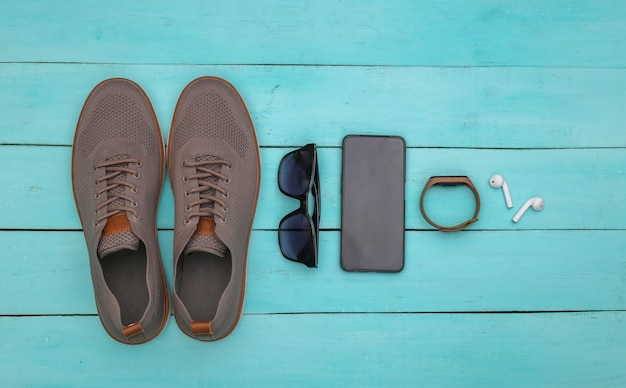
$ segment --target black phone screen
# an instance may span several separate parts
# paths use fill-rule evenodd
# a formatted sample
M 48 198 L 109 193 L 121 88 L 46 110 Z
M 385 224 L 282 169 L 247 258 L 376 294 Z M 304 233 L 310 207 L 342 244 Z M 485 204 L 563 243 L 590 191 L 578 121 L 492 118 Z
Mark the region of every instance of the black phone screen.
M 343 141 L 341 245 L 341 267 L 347 271 L 362 271 L 395 272 L 401 271 L 404 265 L 405 191 L 405 142 L 402 137 L 394 136 L 347 135 Z

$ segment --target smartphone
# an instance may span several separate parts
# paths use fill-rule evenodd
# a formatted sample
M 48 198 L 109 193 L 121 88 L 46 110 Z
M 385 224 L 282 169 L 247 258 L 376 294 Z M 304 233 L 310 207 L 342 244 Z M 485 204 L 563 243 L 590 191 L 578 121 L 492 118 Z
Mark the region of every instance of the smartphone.
M 402 137 L 394 136 L 349 135 L 343 138 L 341 220 L 341 267 L 348 271 L 400 272 L 404 266 L 405 200 L 405 164 L 406 144 Z

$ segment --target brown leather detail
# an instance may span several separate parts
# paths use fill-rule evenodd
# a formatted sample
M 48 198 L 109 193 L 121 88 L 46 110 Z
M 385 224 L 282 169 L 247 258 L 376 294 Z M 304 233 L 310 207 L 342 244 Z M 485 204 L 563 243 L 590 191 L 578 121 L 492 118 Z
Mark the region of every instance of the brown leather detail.
M 192 331 L 194 334 L 201 335 L 209 335 L 213 336 L 213 332 L 211 326 L 211 322 L 209 321 L 205 321 L 203 322 L 192 322 L 191 327 L 192 327 Z
M 420 200 L 420 209 L 423 216 L 426 221 L 433 226 L 443 232 L 451 232 L 463 230 L 478 220 L 478 215 L 481 207 L 480 196 L 476 188 L 468 176 L 432 176 L 427 183 L 422 192 Z M 424 199 L 428 190 L 435 185 L 449 186 L 464 185 L 470 189 L 474 195 L 475 199 L 475 211 L 472 218 L 460 224 L 452 226 L 443 226 L 436 223 L 432 220 L 429 217 L 426 213 L 424 205 Z
M 109 217 L 105 226 L 102 233 L 103 236 L 107 236 L 123 232 L 127 232 L 132 230 L 131 225 L 125 213 L 119 213 Z
M 214 219 L 209 217 L 200 217 L 195 233 L 195 234 L 199 235 L 210 236 L 214 236 L 215 234 L 215 229 L 216 225 Z
M 134 337 L 141 336 L 145 335 L 141 325 L 140 323 L 135 323 L 127 326 L 122 329 L 123 333 L 126 338 L 130 340 Z

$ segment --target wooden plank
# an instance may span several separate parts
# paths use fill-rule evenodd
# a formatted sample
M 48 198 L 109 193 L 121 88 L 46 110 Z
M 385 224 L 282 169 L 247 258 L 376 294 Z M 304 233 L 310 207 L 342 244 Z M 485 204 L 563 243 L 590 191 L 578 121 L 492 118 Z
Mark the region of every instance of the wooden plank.
M 339 267 L 340 248 L 339 232 L 321 232 L 319 268 L 312 270 L 281 257 L 275 231 L 253 231 L 250 247 L 246 313 L 339 312 L 379 312 L 542 311 L 626 310 L 626 231 L 513 231 L 446 234 L 435 232 L 406 232 L 406 268 L 398 274 L 364 273 L 347 273 Z M 85 243 L 81 232 L 1 232 L 0 243 L 6 253 L 0 264 L 0 291 L 4 296 L 0 305 L 1 315 L 96 314 Z M 172 231 L 160 232 L 161 251 L 171 288 L 172 284 Z
M 626 60 L 623 25 L 626 21 L 626 9 L 613 1 L 605 0 L 593 2 L 558 0 L 548 2 L 537 0 L 505 4 L 491 0 L 420 2 L 410 0 L 382 1 L 286 1 L 262 2 L 246 0 L 222 0 L 209 3 L 185 1 L 173 8 L 168 1 L 112 1 L 104 3 L 69 3 L 58 1 L 5 1 L 0 4 L 0 62 L 64 62 L 206 64 L 311 64 L 461 66 L 503 66 L 622 67 Z
M 626 356 L 626 312 L 573 314 L 399 314 L 245 315 L 232 335 L 224 340 L 210 344 L 194 341 L 184 336 L 172 321 L 157 339 L 147 344 L 131 347 L 114 342 L 104 333 L 96 317 L 0 317 L 0 328 L 5 335 L 2 342 L 7 351 L 0 353 L 0 371 L 7 386 L 89 386 L 93 385 L 154 386 L 200 385 L 221 386 L 466 386 L 507 386 L 523 384 L 531 386 L 622 386 L 626 384 L 624 372 Z
M 626 133 L 623 129 L 622 113 L 626 110 L 626 69 L 462 68 L 346 67 L 295 66 L 158 66 L 19 64 L 0 64 L 0 144 L 46 144 L 71 145 L 80 110 L 91 89 L 103 79 L 122 76 L 133 79 L 142 85 L 152 100 L 164 133 L 168 135 L 172 113 L 180 92 L 187 83 L 196 77 L 209 74 L 227 78 L 240 90 L 250 108 L 261 146 L 292 146 L 315 142 L 323 146 L 340 146 L 342 138 L 351 133 L 403 135 L 410 147 L 526 148 L 626 147 Z
M 0 332 L 0 373 L 5 386 L 178 385 L 241 386 L 514 386 L 626 386 L 626 212 L 624 208 L 626 140 L 622 117 L 626 107 L 626 8 L 616 1 L 531 0 L 510 5 L 490 0 L 419 2 L 410 0 L 280 1 L 220 0 L 211 2 L 113 1 L 107 2 L 0 1 L 0 164 L 3 170 L 0 197 Z M 85 245 L 72 199 L 69 160 L 75 123 L 84 99 L 96 82 L 118 75 L 138 81 L 151 97 L 166 135 L 177 95 L 191 79 L 207 74 L 225 77 L 236 85 L 250 107 L 262 147 L 263 185 L 250 248 L 247 296 L 242 322 L 230 338 L 210 345 L 185 338 L 172 320 L 160 338 L 146 345 L 130 347 L 113 342 L 104 332 L 95 313 Z M 339 268 L 341 140 L 347 133 L 394 134 L 407 138 L 407 266 L 400 274 L 352 274 Z M 276 187 L 277 163 L 285 152 L 309 142 L 319 143 L 323 198 L 320 267 L 312 270 L 286 260 L 279 253 L 275 229 L 281 217 L 295 207 L 294 201 L 280 194 Z M 417 199 L 429 175 L 468 174 L 478 186 L 484 203 L 479 222 L 466 232 L 447 234 L 432 231 L 419 214 Z M 429 214 L 443 223 L 453 223 L 471 213 L 472 197 L 464 190 L 435 189 L 428 199 Z M 487 178 L 498 171 L 508 179 L 516 208 L 530 196 L 543 195 L 547 208 L 541 213 L 529 212 L 518 225 L 511 222 L 500 191 L 488 187 Z M 173 198 L 166 182 L 159 210 L 161 247 L 168 278 L 172 279 Z M 372 211 L 384 211 L 384 204 L 372 204 Z
M 440 149 L 412 148 L 407 151 L 406 204 L 406 225 L 408 229 L 433 229 L 424 220 L 419 210 L 419 196 L 430 175 L 467 175 L 475 182 L 482 197 L 480 221 L 471 226 L 472 230 L 573 229 L 626 229 L 626 208 L 621 205 L 626 187 L 626 178 L 619 167 L 626 165 L 626 149 L 525 150 Z M 81 229 L 73 199 L 70 175 L 71 147 L 0 146 L 0 165 L 11 173 L 4 178 L 3 184 L 10 189 L 3 192 L 0 204 L 0 229 Z M 263 166 L 260 198 L 254 225 L 255 229 L 276 229 L 281 218 L 296 207 L 296 201 L 281 194 L 276 183 L 279 160 L 290 148 L 262 148 L 261 155 Z M 319 152 L 322 195 L 322 228 L 339 229 L 340 223 L 341 148 L 321 148 Z M 426 208 L 431 218 L 442 223 L 460 222 L 473 214 L 474 202 L 469 190 L 439 189 L 439 196 L 430 194 L 426 199 Z M 159 207 L 159 227 L 169 229 L 173 227 L 173 197 L 167 181 Z M 509 182 L 515 209 L 506 209 L 501 190 L 492 189 L 487 182 L 493 173 L 502 173 Z M 541 213 L 529 211 L 517 225 L 511 222 L 514 213 L 527 199 L 536 196 L 542 196 L 547 204 Z M 383 211 L 384 204 L 372 204 L 373 211 Z

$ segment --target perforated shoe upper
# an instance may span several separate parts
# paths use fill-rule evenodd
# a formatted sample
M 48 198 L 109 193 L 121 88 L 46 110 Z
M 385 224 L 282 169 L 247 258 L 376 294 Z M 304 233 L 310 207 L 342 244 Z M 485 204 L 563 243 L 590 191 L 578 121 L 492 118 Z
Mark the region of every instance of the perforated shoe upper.
M 176 320 L 184 333 L 201 340 L 213 340 L 223 338 L 233 330 L 240 317 L 244 299 L 247 252 L 260 183 L 260 163 L 258 143 L 251 119 L 243 101 L 234 87 L 224 80 L 213 77 L 203 77 L 191 82 L 182 93 L 175 110 L 168 145 L 168 163 L 175 202 L 174 261 L 174 280 L 173 303 Z M 194 251 L 203 244 L 208 247 L 223 244 L 223 254 L 206 249 L 198 255 Z M 197 281 L 198 287 L 188 287 L 191 283 Z M 204 285 L 212 282 L 213 287 Z
M 141 343 L 153 338 L 162 330 L 169 314 L 168 293 L 158 244 L 156 228 L 156 210 L 163 180 L 165 162 L 163 141 L 156 117 L 147 96 L 137 84 L 125 79 L 109 79 L 96 86 L 86 100 L 77 125 L 72 154 L 72 181 L 77 209 L 82 223 L 88 251 L 96 304 L 100 318 L 107 332 L 118 341 L 126 343 Z

